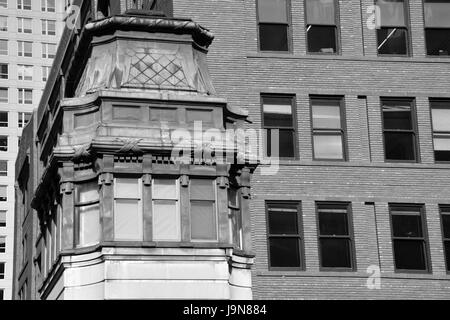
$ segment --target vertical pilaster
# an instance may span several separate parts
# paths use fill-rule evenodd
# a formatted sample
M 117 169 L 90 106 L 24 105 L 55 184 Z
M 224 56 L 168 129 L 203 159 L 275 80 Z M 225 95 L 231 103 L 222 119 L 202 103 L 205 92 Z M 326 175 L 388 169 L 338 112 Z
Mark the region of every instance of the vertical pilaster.
M 74 170 L 73 163 L 64 163 L 61 172 L 62 181 L 60 186 L 60 190 L 62 199 L 62 225 L 61 236 L 62 240 L 61 246 L 61 250 L 69 250 L 74 248 L 75 244 L 75 237 L 74 239 L 75 231 L 74 208 L 74 187 L 72 182 L 73 180 Z
M 218 237 L 219 243 L 230 243 L 229 223 L 228 204 L 228 183 L 227 164 L 217 164 L 217 175 L 218 177 L 216 181 L 217 185 L 217 201 L 218 223 Z
M 114 237 L 114 220 L 113 216 L 114 194 L 113 177 L 114 155 L 103 155 L 103 173 L 101 179 L 102 184 L 100 206 L 101 210 L 100 215 L 101 213 L 102 237 L 103 241 L 113 241 Z
M 144 226 L 143 224 L 144 232 L 144 241 L 153 241 L 153 225 L 152 202 L 152 174 L 152 154 L 147 154 L 143 156 L 143 190 L 142 194 L 143 212 L 143 216 Z
M 188 174 L 189 170 L 189 165 L 181 164 L 180 193 L 180 198 L 181 230 L 181 241 L 185 243 L 190 242 L 191 240 L 190 206 L 189 183 L 189 178 Z

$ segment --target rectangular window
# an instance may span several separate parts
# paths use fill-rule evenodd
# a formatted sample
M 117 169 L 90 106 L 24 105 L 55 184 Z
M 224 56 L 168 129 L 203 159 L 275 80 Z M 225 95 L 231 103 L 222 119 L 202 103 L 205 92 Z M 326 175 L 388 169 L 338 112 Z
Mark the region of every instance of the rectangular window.
M 191 240 L 217 241 L 217 221 L 216 196 L 215 180 L 205 179 L 190 179 L 190 204 L 191 226 Z
M 441 216 L 442 233 L 443 239 L 444 252 L 446 264 L 446 269 L 449 273 L 450 271 L 450 206 L 440 206 Z
M 0 201 L 2 202 L 6 202 L 7 200 L 7 186 L 3 185 L 4 186 L 0 186 Z
M 338 5 L 336 0 L 319 1 L 315 0 L 306 0 L 305 4 L 306 6 L 306 27 L 308 52 L 312 53 L 335 54 L 339 52 L 338 45 Z
M 450 101 L 438 100 L 430 100 L 431 110 L 432 114 L 433 134 L 434 149 L 435 161 L 440 162 L 446 161 L 450 161 Z
M 99 201 L 99 188 L 97 180 L 92 181 L 77 185 L 75 191 L 75 216 L 77 221 L 78 237 L 77 245 L 81 246 L 95 245 L 100 241 L 101 231 L 100 224 Z
M 266 201 L 267 219 L 269 263 L 269 268 L 273 270 L 280 269 L 295 269 L 300 270 L 304 269 L 303 246 L 302 223 L 300 206 L 300 202 L 276 202 Z
M 0 152 L 7 152 L 8 150 L 8 137 L 6 136 L 0 136 Z
M 154 179 L 152 185 L 152 195 L 153 217 L 153 241 L 181 241 L 181 234 L 179 200 L 179 182 L 175 179 Z
M 25 18 L 19 17 L 18 19 L 17 17 L 18 27 L 18 33 L 24 33 L 31 34 L 32 32 L 32 19 L 30 18 Z
M 376 3 L 380 8 L 381 26 L 377 31 L 378 49 L 378 54 L 383 55 L 409 55 L 409 39 L 407 2 L 404 0 L 377 0 Z
M 50 66 L 42 66 L 42 81 L 46 82 L 48 79 L 50 74 L 51 68 Z
M 8 8 L 8 0 L 0 0 L 0 8 Z
M 142 193 L 141 188 L 141 182 L 139 179 L 121 178 L 116 178 L 114 192 L 115 192 L 114 221 L 114 236 L 115 240 L 128 240 L 143 241 L 143 220 L 141 196 Z
M 31 89 L 27 89 L 19 88 L 18 91 L 18 103 L 21 104 L 32 104 L 33 102 L 33 90 Z
M 25 10 L 29 10 L 33 9 L 31 7 L 31 0 L 17 0 L 17 8 L 20 9 Z
M 450 18 L 449 20 L 450 12 L 450 2 L 446 0 L 425 0 L 424 6 L 425 18 L 425 29 L 426 47 L 427 55 L 434 56 L 450 56 Z
M 42 29 L 42 34 L 45 35 L 56 35 L 56 22 L 55 20 L 51 20 L 43 19 L 42 21 L 41 19 Z
M 18 127 L 21 128 L 25 127 L 27 123 L 31 120 L 32 114 L 33 113 L 26 113 L 20 112 L 22 113 L 18 113 Z
M 6 237 L 4 236 L 0 236 L 0 254 L 6 252 Z
M 321 268 L 326 269 L 343 269 L 356 270 L 354 254 L 353 234 L 349 203 L 331 203 L 317 202 L 318 226 L 319 242 L 320 264 Z
M 257 0 L 257 9 L 259 37 L 259 47 L 261 51 L 280 51 L 285 52 L 290 50 L 290 0 Z
M 55 1 L 57 0 L 41 0 L 41 10 L 44 12 L 55 12 Z
M 8 68 L 9 70 L 9 68 L 8 64 L 4 63 L 0 63 L 0 79 L 8 79 L 9 75 Z
M 8 40 L 6 40 L 0 39 L 0 55 L 8 55 Z
M 311 97 L 312 130 L 314 157 L 314 159 L 329 160 L 345 160 L 345 129 L 343 117 L 343 98 L 339 97 Z
M 7 171 L 8 161 L 6 160 L 0 160 L 0 176 L 7 176 L 8 170 Z
M 5 227 L 7 226 L 7 222 L 6 217 L 7 211 L 5 210 L 0 210 L 0 227 Z
M 56 46 L 55 44 L 47 43 L 42 43 L 42 58 L 54 59 L 56 52 Z
M 297 145 L 295 117 L 294 98 L 293 96 L 262 95 L 263 127 L 265 134 L 265 155 L 269 157 L 292 158 L 297 158 Z
M 5 263 L 1 262 L 0 263 L 0 279 L 4 279 L 5 275 Z
M 387 99 L 381 98 L 382 107 L 384 143 L 385 149 L 385 159 L 389 161 L 418 161 L 417 143 L 416 139 L 417 135 L 417 128 L 413 100 L 409 99 Z
M 419 271 L 429 271 L 429 262 L 426 235 L 425 221 L 423 212 L 424 208 L 420 205 L 405 205 L 389 204 L 390 208 L 393 246 L 395 267 L 397 271 L 404 271 L 408 270 Z
M 6 16 L 0 16 L 0 31 L 8 31 L 8 17 Z
M 33 66 L 31 65 L 18 65 L 18 80 L 32 81 L 33 79 Z
M 18 41 L 18 56 L 23 57 L 32 57 L 32 42 L 24 41 Z
M 0 88 L 0 103 L 8 103 L 9 99 L 8 98 L 8 88 Z

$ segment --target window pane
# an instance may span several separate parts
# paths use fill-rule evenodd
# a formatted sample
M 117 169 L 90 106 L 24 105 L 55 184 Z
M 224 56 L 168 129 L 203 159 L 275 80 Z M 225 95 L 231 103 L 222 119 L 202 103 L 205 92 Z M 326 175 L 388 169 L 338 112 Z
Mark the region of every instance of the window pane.
M 308 38 L 308 52 L 321 53 L 336 53 L 337 51 L 336 31 L 336 27 L 332 26 L 308 26 L 307 36 Z
M 301 266 L 300 261 L 300 253 L 299 240 L 296 238 L 269 238 L 270 256 L 270 267 L 285 267 L 298 268 Z
M 80 204 L 98 200 L 99 198 L 99 190 L 98 184 L 96 180 L 93 181 L 77 185 L 77 203 Z
M 215 200 L 215 192 L 214 183 L 215 181 L 208 179 L 191 179 L 190 182 L 190 195 L 191 199 L 202 200 Z
M 351 253 L 351 247 L 350 240 L 346 239 L 320 239 L 321 261 L 321 266 L 327 268 L 352 268 Z
M 126 199 L 115 199 L 114 224 L 114 235 L 116 240 L 130 240 L 143 241 L 142 216 L 139 211 L 139 205 L 138 200 Z
M 153 185 L 153 198 L 156 199 L 176 199 L 177 197 L 176 186 L 176 180 L 174 179 L 155 179 Z
M 260 22 L 265 22 L 284 23 L 288 21 L 287 8 L 286 0 L 258 0 L 258 13 Z
M 340 102 L 325 102 L 313 101 L 312 104 L 313 125 L 314 129 L 341 129 L 341 123 Z
M 450 241 L 446 241 L 444 245 L 445 253 L 445 257 L 446 261 L 447 271 L 450 271 Z
M 180 241 L 180 219 L 179 214 L 177 211 L 177 205 L 175 201 L 153 201 L 153 241 Z
M 319 1 L 315 0 L 306 0 L 306 6 L 307 24 L 320 24 L 331 25 L 335 24 L 335 0 L 323 0 Z
M 343 159 L 343 144 L 341 135 L 314 135 L 313 139 L 314 141 L 314 157 L 317 159 Z
M 394 245 L 395 263 L 397 269 L 422 270 L 426 270 L 426 263 L 425 250 L 423 241 L 417 240 L 394 240 Z
M 136 199 L 140 198 L 139 189 L 139 180 L 137 179 L 123 178 L 117 178 L 116 180 L 115 193 L 115 197 L 118 198 L 127 198 Z
M 276 234 L 298 234 L 298 223 L 297 219 L 298 215 L 296 208 L 288 208 L 290 209 L 282 208 L 269 208 L 268 220 L 269 226 L 269 233 L 273 235 Z
M 259 23 L 260 51 L 289 51 L 288 44 L 288 26 L 283 24 L 284 25 L 276 24 L 269 24 Z
M 415 138 L 414 134 L 410 133 L 385 133 L 385 147 L 386 159 L 391 160 L 415 160 Z
M 422 230 L 422 224 L 420 215 L 392 215 L 393 233 L 395 237 L 423 237 Z
M 436 131 L 446 131 L 450 132 L 450 109 L 437 108 L 433 108 L 432 110 L 432 114 L 433 130 Z
M 283 130 L 273 129 L 271 130 L 267 130 L 267 156 L 271 156 L 275 157 L 275 156 L 287 158 L 295 158 L 294 135 L 294 130 Z
M 450 151 L 450 136 L 447 138 L 435 138 L 434 141 L 434 146 L 435 150 L 444 151 Z
M 207 201 L 192 201 L 190 210 L 191 214 L 191 239 L 196 240 L 217 240 L 217 227 L 216 216 L 215 203 Z
M 405 9 L 403 0 L 378 0 L 376 4 L 380 7 L 381 23 L 382 26 L 406 26 L 405 19 L 405 15 L 404 13 Z
M 341 212 L 319 212 L 319 225 L 320 235 L 349 235 L 347 213 Z
M 450 53 L 450 29 L 426 29 L 425 32 L 426 37 L 426 41 L 427 55 L 441 55 L 448 56 Z
M 0 212 L 0 227 L 5 227 L 6 225 L 6 211 L 2 210 Z
M 378 47 L 378 54 L 387 54 L 408 55 L 408 34 L 406 29 L 390 28 L 383 28 L 377 30 Z
M 450 214 L 443 214 L 442 216 L 442 220 L 443 232 L 444 238 L 446 238 L 450 239 Z
M 409 102 L 403 103 L 399 102 L 399 105 L 395 106 L 394 103 L 387 105 L 383 105 L 383 120 L 384 128 L 386 129 L 413 130 L 412 120 L 411 109 Z
M 79 216 L 79 236 L 80 234 L 79 244 L 83 246 L 95 244 L 99 242 L 100 238 L 100 225 L 99 204 L 95 204 L 93 205 L 78 207 L 77 209 Z
M 446 1 L 426 1 L 425 6 L 425 23 L 426 27 L 450 27 L 450 2 Z
M 292 101 L 290 98 L 286 99 L 268 98 L 264 98 L 263 110 L 264 116 L 264 126 L 277 127 L 293 127 L 292 106 Z

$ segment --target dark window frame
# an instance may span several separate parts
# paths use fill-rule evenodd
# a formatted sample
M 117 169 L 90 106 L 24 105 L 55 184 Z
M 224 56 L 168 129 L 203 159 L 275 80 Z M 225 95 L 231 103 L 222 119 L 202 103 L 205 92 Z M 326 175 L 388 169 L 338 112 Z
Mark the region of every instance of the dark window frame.
M 348 161 L 348 152 L 347 129 L 346 112 L 345 107 L 346 105 L 345 100 L 345 96 L 331 95 L 309 95 L 310 113 L 311 138 L 312 152 L 312 156 L 314 161 L 333 161 L 344 162 Z M 339 100 L 340 114 L 341 129 L 314 129 L 313 116 L 313 103 L 314 99 L 321 102 L 326 101 L 335 101 Z M 324 158 L 315 158 L 315 151 L 314 136 L 319 135 L 330 135 L 334 136 L 338 135 L 338 131 L 342 138 L 342 159 Z
M 425 204 L 392 203 L 388 203 L 389 211 L 389 219 L 391 232 L 392 252 L 394 268 L 394 273 L 409 273 L 430 274 L 432 273 L 432 269 L 429 243 L 428 230 L 426 221 Z M 423 241 L 423 245 L 425 261 L 426 268 L 425 270 L 407 269 L 403 269 L 397 268 L 396 264 L 395 249 L 395 240 L 400 240 Z M 393 208 L 397 208 L 395 207 L 404 209 L 405 208 L 412 208 L 416 209 L 419 208 L 420 222 L 421 220 L 422 237 L 394 237 L 393 213 Z M 396 215 L 410 215 L 414 216 L 418 215 L 410 212 L 406 212 L 404 213 L 396 213 Z
M 302 208 L 302 202 L 294 200 L 266 200 L 265 203 L 266 232 L 267 258 L 267 265 L 269 271 L 304 271 L 306 270 L 304 230 Z M 270 261 L 271 263 L 270 240 L 272 238 L 297 238 L 299 245 L 299 253 L 300 267 L 272 267 Z M 279 208 L 284 206 L 289 207 L 296 206 L 297 210 L 297 226 L 298 234 L 271 234 L 269 226 L 269 208 L 271 205 Z
M 357 270 L 356 247 L 355 243 L 354 228 L 353 220 L 352 203 L 345 201 L 315 201 L 315 208 L 316 222 L 317 232 L 318 253 L 319 261 L 319 270 L 322 271 L 350 272 L 356 272 Z M 341 267 L 323 267 L 322 265 L 321 244 L 320 240 L 324 238 L 329 239 L 348 239 L 350 243 L 350 256 L 351 268 Z M 346 207 L 347 215 L 347 221 L 348 235 L 320 235 L 320 228 L 319 213 L 321 205 L 341 207 L 342 208 Z
M 382 26 L 378 29 L 376 29 L 377 49 L 377 56 L 384 57 L 413 57 L 412 36 L 411 32 L 410 9 L 410 5 L 409 0 L 403 0 L 404 7 L 405 27 L 402 27 L 390 25 Z M 406 54 L 380 54 L 378 46 L 378 30 L 382 29 L 401 29 L 406 30 L 406 50 L 407 50 Z M 374 5 L 377 5 L 378 0 L 374 0 Z
M 447 30 L 450 36 L 450 27 L 427 27 L 426 25 L 425 12 L 425 4 L 428 0 L 422 0 L 422 7 L 423 17 L 424 35 L 424 39 L 423 37 L 425 52 L 425 56 L 429 58 L 441 58 L 446 59 L 450 58 L 450 52 L 446 55 L 432 55 L 428 54 L 427 37 L 427 30 Z
M 421 161 L 419 139 L 418 125 L 417 120 L 417 116 L 416 99 L 411 97 L 395 97 L 382 96 L 380 99 L 380 105 L 381 119 L 382 129 L 383 143 L 384 161 L 387 163 L 420 163 Z M 386 154 L 386 143 L 385 134 L 386 132 L 395 133 L 412 133 L 414 136 L 414 152 L 415 160 L 407 160 L 387 159 Z M 384 101 L 392 102 L 394 101 L 405 102 L 409 102 L 410 104 L 411 119 L 412 129 L 408 130 L 404 129 L 385 129 L 384 116 L 384 111 L 383 109 Z
M 439 205 L 440 218 L 441 228 L 442 239 L 444 251 L 444 262 L 446 266 L 446 270 L 447 274 L 450 274 L 450 264 L 446 261 L 450 261 L 450 257 L 446 257 L 445 244 L 448 242 L 450 245 L 450 238 L 446 238 L 444 232 L 443 216 L 446 215 L 446 216 L 450 216 L 450 205 Z
M 260 96 L 261 125 L 263 130 L 272 130 L 281 129 L 278 127 L 266 126 L 264 122 L 264 98 L 270 98 L 291 99 L 292 122 L 293 124 L 291 128 L 285 127 L 281 128 L 284 130 L 292 130 L 293 138 L 293 148 L 294 157 L 282 157 L 278 156 L 278 160 L 299 160 L 299 146 L 298 133 L 297 110 L 297 100 L 295 94 L 290 94 L 268 93 L 261 93 Z M 273 157 L 267 155 L 267 145 L 264 144 L 263 151 L 264 157 Z
M 340 6 L 338 0 L 333 0 L 335 8 L 335 25 L 326 25 L 308 24 L 307 9 L 307 5 L 306 1 L 303 1 L 304 11 L 304 28 L 306 47 L 306 53 L 312 55 L 332 55 L 338 56 L 342 54 L 341 26 L 340 19 Z M 335 37 L 336 52 L 332 53 L 322 52 L 309 52 L 308 31 L 308 26 L 314 26 L 335 27 Z
M 432 133 L 432 141 L 434 157 L 435 163 L 439 163 L 446 164 L 450 163 L 450 160 L 446 161 L 440 160 L 436 160 L 434 140 L 435 138 L 441 135 L 448 135 L 449 139 L 450 137 L 450 131 L 436 131 L 434 130 L 433 121 L 432 110 L 435 109 L 448 109 L 450 112 L 450 99 L 433 98 L 429 98 L 430 112 L 431 125 Z M 448 107 L 439 105 L 437 106 L 433 106 L 433 103 L 448 103 Z
M 286 0 L 287 22 L 283 24 L 284 23 L 265 22 L 261 22 L 259 16 L 259 0 L 256 0 L 256 9 L 257 43 L 258 52 L 261 53 L 289 54 L 293 54 L 293 38 L 292 23 L 293 25 L 291 9 L 292 8 L 291 1 L 293 0 Z M 264 24 L 277 25 L 287 25 L 287 44 L 288 50 L 281 50 L 277 51 L 271 50 L 261 50 L 260 29 L 260 23 Z

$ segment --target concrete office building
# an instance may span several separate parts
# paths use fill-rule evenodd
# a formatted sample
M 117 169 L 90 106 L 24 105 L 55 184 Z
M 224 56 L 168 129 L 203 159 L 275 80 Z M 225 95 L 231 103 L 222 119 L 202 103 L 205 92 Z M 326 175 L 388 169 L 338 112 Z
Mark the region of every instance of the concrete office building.
M 15 217 L 14 206 L 15 162 L 22 130 L 31 117 L 32 112 L 37 106 L 50 70 L 57 45 L 63 29 L 63 23 L 64 1 L 46 0 L 33 1 L 29 0 L 0 0 L 0 7 L 0 299 L 10 299 L 12 295 L 14 232 L 14 221 Z
M 38 140 L 36 146 L 23 142 L 16 167 L 19 195 L 26 195 L 15 205 L 31 210 L 34 223 L 40 225 L 23 260 L 34 266 L 27 279 L 18 277 L 15 294 L 33 299 L 120 298 L 202 298 L 205 292 L 215 292 L 214 298 L 293 299 L 346 299 L 448 298 L 450 291 L 450 38 L 450 2 L 437 0 L 354 0 L 231 0 L 227 1 L 175 0 L 156 2 L 157 9 L 181 19 L 175 20 L 126 10 L 145 7 L 151 10 L 153 1 L 100 1 L 82 5 L 80 30 L 65 30 L 57 56 L 57 72 L 53 72 L 32 126 L 27 126 L 27 141 Z M 260 139 L 259 147 L 267 157 L 280 159 L 277 174 L 267 174 L 267 165 L 249 166 L 221 172 L 213 161 L 216 198 L 207 191 L 197 193 L 205 176 L 194 167 L 174 167 L 160 143 L 151 144 L 148 137 L 158 137 L 153 125 L 165 120 L 169 129 L 188 126 L 190 120 L 201 120 L 221 130 L 233 123 L 248 129 L 264 129 L 267 139 Z M 183 18 L 191 19 L 215 34 L 206 57 L 194 61 L 202 76 L 190 90 L 183 88 L 192 76 L 187 60 L 166 59 L 163 67 L 159 59 L 171 52 L 154 52 L 159 43 L 183 43 L 199 58 L 198 52 L 206 52 L 210 32 Z M 164 71 L 171 62 L 183 67 L 186 78 L 175 76 L 170 84 L 154 68 Z M 199 211 L 197 201 L 214 202 L 223 206 L 219 211 Z M 132 242 L 124 234 L 119 222 L 132 224 L 138 230 Z M 210 241 L 192 241 L 193 230 L 204 230 Z M 157 204 L 186 201 L 180 212 Z M 216 224 L 223 233 L 227 224 L 231 234 L 221 240 L 211 227 Z M 177 273 L 176 263 L 191 271 L 194 264 L 199 272 Z M 200 112 L 188 111 L 211 107 L 213 119 Z M 190 284 L 187 291 L 178 290 L 180 278 Z M 200 212 L 207 223 L 196 229 Z M 24 240 L 23 228 L 18 227 L 17 242 Z M 124 41 L 135 54 L 125 55 Z M 182 28 L 174 36 L 172 26 Z M 94 223 L 86 223 L 89 212 Z M 100 49 L 109 45 L 108 55 Z M 162 220 L 167 215 L 175 220 Z

